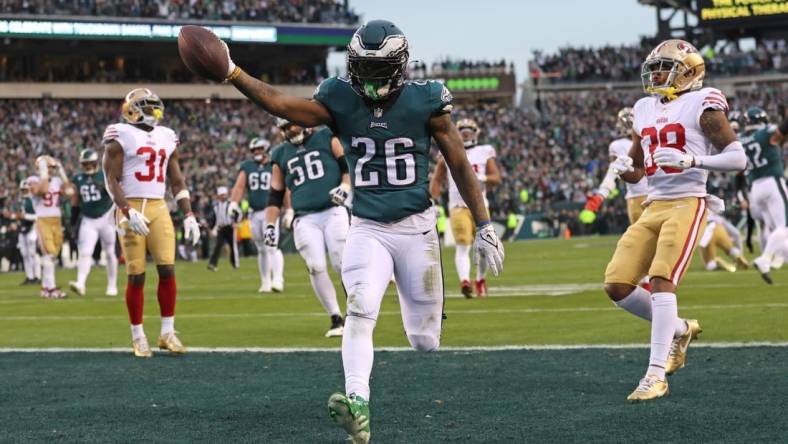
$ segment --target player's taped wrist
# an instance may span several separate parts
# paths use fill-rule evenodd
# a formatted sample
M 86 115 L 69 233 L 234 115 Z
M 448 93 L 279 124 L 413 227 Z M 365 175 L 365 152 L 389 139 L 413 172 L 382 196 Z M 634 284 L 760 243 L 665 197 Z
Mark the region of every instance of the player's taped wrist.
M 120 208 L 121 213 L 127 218 L 129 217 L 130 206 L 128 205 L 127 205 Z
M 344 155 L 343 155 L 336 159 L 340 170 L 341 175 L 342 174 L 347 174 L 349 171 L 347 163 Z
M 190 199 L 190 192 L 186 189 L 184 189 L 180 191 L 174 196 L 175 201 L 178 201 L 182 199 Z
M 694 167 L 712 171 L 727 172 L 741 171 L 745 169 L 747 165 L 747 159 L 742 145 L 740 141 L 736 140 L 727 145 L 719 154 L 704 156 L 694 156 Z
M 242 72 L 242 69 L 238 66 L 234 66 L 234 68 L 231 73 L 230 73 L 226 79 L 226 81 L 230 82 L 234 80 L 238 77 L 239 77 Z

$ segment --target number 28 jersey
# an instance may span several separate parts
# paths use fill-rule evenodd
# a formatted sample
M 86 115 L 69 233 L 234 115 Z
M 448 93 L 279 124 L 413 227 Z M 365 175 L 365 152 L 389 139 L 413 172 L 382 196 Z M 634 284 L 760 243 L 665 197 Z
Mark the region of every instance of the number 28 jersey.
M 684 170 L 669 167 L 661 168 L 656 165 L 653 158 L 654 151 L 658 149 L 675 149 L 694 156 L 709 155 L 712 151 L 712 145 L 701 129 L 699 121 L 701 114 L 706 110 L 717 110 L 727 113 L 728 107 L 725 96 L 716 88 L 702 88 L 702 89 L 685 93 L 673 100 L 665 103 L 658 97 L 646 97 L 639 100 L 633 108 L 634 118 L 634 130 L 640 135 L 648 184 L 648 200 L 666 200 L 687 197 L 703 197 L 707 195 L 706 186 L 708 171 L 696 168 L 691 168 Z
M 168 163 L 171 155 L 177 147 L 179 142 L 178 137 L 172 129 L 161 126 L 156 126 L 149 132 L 126 123 L 119 123 L 108 126 L 103 137 L 103 144 L 114 140 L 118 142 L 124 151 L 123 170 L 121 180 L 121 187 L 127 197 L 132 198 L 163 199 L 166 191 L 166 175 Z

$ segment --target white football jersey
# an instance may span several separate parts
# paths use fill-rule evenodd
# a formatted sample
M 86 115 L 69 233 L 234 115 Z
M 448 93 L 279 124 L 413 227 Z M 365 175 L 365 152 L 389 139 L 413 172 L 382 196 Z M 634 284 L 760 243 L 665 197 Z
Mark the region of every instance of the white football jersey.
M 49 187 L 47 192 L 42 196 L 35 194 L 31 195 L 35 213 L 37 217 L 61 217 L 61 196 L 64 191 L 63 186 L 63 182 L 60 177 L 54 176 L 50 176 L 49 181 Z M 40 183 L 40 178 L 35 175 L 27 179 L 28 184 Z
M 620 138 L 612 141 L 609 146 L 609 156 L 615 157 L 617 158 L 623 156 L 629 156 L 629 151 L 632 144 L 631 138 Z M 648 193 L 648 185 L 647 178 L 643 177 L 637 184 L 625 183 L 627 191 L 625 197 L 627 199 L 647 195 Z
M 694 168 L 683 170 L 671 168 L 661 168 L 656 165 L 652 157 L 656 149 L 675 149 L 696 156 L 712 154 L 712 144 L 703 133 L 699 123 L 700 116 L 707 109 L 719 110 L 727 113 L 728 107 L 726 99 L 720 91 L 714 88 L 703 88 L 699 90 L 688 92 L 664 104 L 659 97 L 646 97 L 639 100 L 633 108 L 634 118 L 634 129 L 641 137 L 641 143 L 644 153 L 645 166 L 648 183 L 648 195 L 650 200 L 666 200 L 687 197 L 706 197 L 706 183 L 708 172 L 702 169 Z
M 127 198 L 137 198 L 163 199 L 166 191 L 166 175 L 168 163 L 171 155 L 177 147 L 179 142 L 178 137 L 172 129 L 161 126 L 157 126 L 149 132 L 129 124 L 120 123 L 107 126 L 103 138 L 104 143 L 114 140 L 118 142 L 124 151 L 123 169 L 121 180 L 121 187 Z
M 494 147 L 490 145 L 477 145 L 465 151 L 474 173 L 478 176 L 487 175 L 487 161 L 491 158 L 495 158 L 496 156 Z M 450 171 L 448 171 L 449 197 L 449 208 L 460 207 L 467 207 L 452 176 Z M 486 195 L 486 183 L 480 182 L 480 187 L 484 200 L 485 206 L 489 207 Z

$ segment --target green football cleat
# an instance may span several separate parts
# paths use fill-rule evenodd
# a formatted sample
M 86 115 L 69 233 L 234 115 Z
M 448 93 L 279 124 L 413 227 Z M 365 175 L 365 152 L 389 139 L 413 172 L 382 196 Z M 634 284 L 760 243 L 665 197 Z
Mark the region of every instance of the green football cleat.
M 365 444 L 369 443 L 371 435 L 370 428 L 370 416 L 369 403 L 363 397 L 353 394 L 347 396 L 341 393 L 333 393 L 328 400 L 328 409 L 330 418 L 338 425 L 344 428 L 347 433 L 354 444 Z

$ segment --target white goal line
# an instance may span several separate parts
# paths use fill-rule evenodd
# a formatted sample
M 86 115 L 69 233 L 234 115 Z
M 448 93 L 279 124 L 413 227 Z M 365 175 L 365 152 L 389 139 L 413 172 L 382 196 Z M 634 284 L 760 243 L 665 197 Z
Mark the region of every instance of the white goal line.
M 648 349 L 651 344 L 643 343 L 631 343 L 629 344 L 594 344 L 518 345 L 480 346 L 451 346 L 441 347 L 439 352 L 453 353 L 460 352 L 530 351 L 550 351 L 603 349 Z M 187 347 L 188 353 L 259 353 L 263 354 L 337 352 L 342 350 L 338 347 Z M 67 348 L 63 347 L 41 348 L 22 348 L 9 347 L 0 349 L 0 353 L 130 353 L 130 347 L 93 348 Z M 727 348 L 788 347 L 788 342 L 694 342 L 692 348 Z M 409 347 L 376 347 L 375 352 L 410 352 L 415 350 Z

